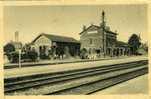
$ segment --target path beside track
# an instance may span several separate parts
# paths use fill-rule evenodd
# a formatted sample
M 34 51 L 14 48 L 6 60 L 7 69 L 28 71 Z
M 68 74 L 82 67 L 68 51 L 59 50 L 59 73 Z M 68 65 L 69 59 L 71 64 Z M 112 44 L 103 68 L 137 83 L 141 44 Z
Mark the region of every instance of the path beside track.
M 4 78 L 9 78 L 18 77 L 37 74 L 47 73 L 51 73 L 64 71 L 73 70 L 87 68 L 100 66 L 109 65 L 124 63 L 129 62 L 144 60 L 148 60 L 148 57 L 144 56 L 139 56 L 137 57 L 131 57 L 119 59 L 106 60 L 98 61 L 85 62 L 77 63 L 73 63 L 63 64 L 53 65 L 41 66 L 41 65 L 34 67 L 19 68 L 9 69 L 4 70 Z

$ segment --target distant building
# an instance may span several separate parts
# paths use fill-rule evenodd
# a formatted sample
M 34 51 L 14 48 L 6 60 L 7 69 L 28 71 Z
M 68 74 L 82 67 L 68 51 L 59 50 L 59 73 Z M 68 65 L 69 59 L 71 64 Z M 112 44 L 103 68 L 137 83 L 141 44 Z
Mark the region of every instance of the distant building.
M 101 53 L 101 54 L 114 56 L 115 55 L 124 55 L 124 53 L 126 53 L 129 49 L 128 44 L 125 43 L 120 41 L 117 41 L 117 33 L 112 31 L 111 31 L 109 26 L 106 26 L 106 23 L 104 19 L 105 15 L 105 13 L 103 10 L 102 15 L 102 21 L 100 25 L 99 26 L 92 24 L 89 26 L 88 27 L 84 26 L 83 25 L 83 29 L 81 33 L 80 34 L 81 49 L 85 48 L 90 54 L 93 53 Z
M 115 52 L 114 54 L 121 55 L 130 55 L 130 45 L 127 43 L 121 41 L 117 41 L 116 43 L 116 47 L 114 48 Z
M 74 39 L 75 38 L 60 36 L 54 35 L 42 33 L 43 34 L 41 34 L 34 39 L 31 43 L 32 47 L 34 47 L 36 51 L 40 54 L 42 52 L 43 52 L 47 55 L 48 55 L 50 50 L 52 50 L 52 48 L 55 48 L 63 50 L 64 51 L 67 47 L 71 56 L 74 56 L 78 54 L 80 49 L 80 42 Z
M 4 47 L 8 45 L 9 45 L 8 47 L 8 49 L 10 45 L 11 46 L 13 46 L 15 50 L 13 51 L 17 51 L 21 49 L 22 49 L 23 45 L 19 40 L 19 32 L 17 30 L 15 33 L 15 40 L 13 41 L 11 41 L 4 46 Z
M 99 50 L 103 52 L 104 43 L 103 42 L 103 35 L 102 28 L 98 26 L 92 24 L 92 25 L 87 28 L 80 33 L 81 37 L 80 35 L 81 48 L 85 48 L 89 51 L 94 50 Z M 117 42 L 116 37 L 117 34 L 109 30 L 105 30 L 105 33 L 106 37 L 105 35 L 106 46 L 107 48 L 111 47 L 115 47 L 116 45 L 116 40 Z
M 14 46 L 16 51 L 22 48 L 22 43 L 20 42 L 12 42 L 12 43 Z

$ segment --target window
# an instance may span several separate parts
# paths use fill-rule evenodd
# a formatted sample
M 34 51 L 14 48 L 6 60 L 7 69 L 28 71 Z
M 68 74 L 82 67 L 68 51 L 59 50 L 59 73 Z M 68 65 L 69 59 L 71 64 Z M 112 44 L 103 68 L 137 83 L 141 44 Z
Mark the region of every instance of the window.
M 92 44 L 92 38 L 90 38 L 90 44 Z
M 40 46 L 39 48 L 40 52 L 42 50 L 42 46 Z

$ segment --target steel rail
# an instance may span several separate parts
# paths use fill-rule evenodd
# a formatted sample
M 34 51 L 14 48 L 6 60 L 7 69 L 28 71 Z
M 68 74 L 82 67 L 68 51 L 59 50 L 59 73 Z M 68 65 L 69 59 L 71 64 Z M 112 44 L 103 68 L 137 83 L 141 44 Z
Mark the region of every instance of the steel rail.
M 125 66 L 121 66 L 121 64 L 120 65 L 118 66 L 109 67 L 105 68 L 97 68 L 97 69 L 95 68 L 94 70 L 90 70 L 88 69 L 84 71 L 80 71 L 73 73 L 72 72 L 68 74 L 69 73 L 65 74 L 63 75 L 65 76 L 53 76 L 49 78 L 49 77 L 37 79 L 35 80 L 28 81 L 16 83 L 14 83 L 14 85 L 10 83 L 8 85 L 6 84 L 4 92 L 7 93 L 19 90 L 24 90 L 24 89 L 36 87 L 48 84 L 55 84 L 57 83 L 66 81 L 76 79 L 85 77 L 90 76 L 101 74 L 107 73 L 112 71 L 116 71 L 119 70 L 132 68 L 143 65 L 148 64 L 145 62 L 139 62 L 139 65 L 136 61 L 136 63 L 131 63 L 131 65 L 129 64 L 122 64 L 123 65 Z

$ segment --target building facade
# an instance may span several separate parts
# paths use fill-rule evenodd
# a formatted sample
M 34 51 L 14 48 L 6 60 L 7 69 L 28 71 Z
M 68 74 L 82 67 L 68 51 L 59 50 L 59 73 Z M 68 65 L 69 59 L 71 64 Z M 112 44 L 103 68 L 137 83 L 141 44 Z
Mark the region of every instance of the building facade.
M 125 43 L 117 40 L 117 33 L 112 31 L 111 31 L 109 26 L 106 26 L 106 23 L 104 19 L 105 15 L 104 10 L 102 13 L 102 21 L 100 25 L 99 26 L 92 24 L 89 26 L 88 27 L 84 26 L 83 25 L 83 29 L 81 33 L 80 34 L 81 49 L 86 49 L 89 54 L 93 53 L 97 53 L 99 54 L 112 56 L 117 55 L 126 55 L 123 53 L 128 53 L 129 48 L 128 44 Z
M 87 28 L 83 29 L 83 30 L 80 34 L 81 49 L 83 48 L 87 49 L 87 51 L 91 52 L 95 50 L 95 51 L 99 51 L 103 53 L 104 52 L 103 50 L 104 46 L 105 48 L 104 43 L 106 43 L 106 48 L 114 47 L 116 46 L 117 36 L 116 38 L 117 33 L 115 33 L 109 30 L 105 30 L 104 35 L 105 33 L 105 38 L 103 38 L 103 29 L 100 27 L 92 24 Z
M 78 54 L 80 49 L 80 45 L 79 41 L 75 40 L 74 38 L 61 36 L 53 35 L 42 33 L 31 42 L 31 47 L 35 49 L 38 52 L 39 56 L 42 52 L 43 53 L 47 56 L 51 53 L 52 50 L 53 52 L 53 54 L 60 55 L 67 54 L 71 54 L 69 55 L 74 56 Z M 69 53 L 66 53 L 67 52 Z

